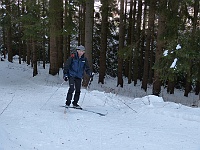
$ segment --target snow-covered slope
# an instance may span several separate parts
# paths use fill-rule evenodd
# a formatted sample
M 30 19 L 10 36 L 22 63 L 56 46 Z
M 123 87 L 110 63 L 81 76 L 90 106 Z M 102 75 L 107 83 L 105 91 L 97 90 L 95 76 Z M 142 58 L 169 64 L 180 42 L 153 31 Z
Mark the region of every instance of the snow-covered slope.
M 89 90 L 82 89 L 79 104 L 85 109 L 108 114 L 105 116 L 100 116 L 96 114 L 79 110 L 69 109 L 64 115 L 64 108 L 59 106 L 64 105 L 65 101 L 66 93 L 68 89 L 68 83 L 63 83 L 62 72 L 57 76 L 52 76 L 48 74 L 48 69 L 43 69 L 39 66 L 39 73 L 36 77 L 32 77 L 32 71 L 31 67 L 24 64 L 11 63 L 4 61 L 0 63 L 0 150 L 29 150 L 33 149 L 44 150 L 64 150 L 68 149 L 73 150 L 154 150 L 200 150 L 200 145 L 199 141 L 200 133 L 200 109 L 183 106 L 183 105 L 170 102 L 164 102 L 162 97 L 158 97 L 147 94 L 139 98 L 140 89 L 135 89 L 135 93 L 126 84 L 123 89 L 112 85 L 115 79 L 108 79 L 105 85 L 101 85 L 97 84 L 97 74 Z

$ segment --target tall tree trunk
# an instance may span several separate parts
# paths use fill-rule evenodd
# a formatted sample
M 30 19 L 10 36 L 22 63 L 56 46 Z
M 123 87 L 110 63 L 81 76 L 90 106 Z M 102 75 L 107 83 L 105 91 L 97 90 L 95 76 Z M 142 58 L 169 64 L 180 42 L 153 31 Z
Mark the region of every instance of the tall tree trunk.
M 178 19 L 177 16 L 179 16 L 178 11 L 179 5 L 179 1 L 170 1 L 168 4 L 168 6 L 170 10 L 171 14 L 170 15 L 170 19 Z M 179 30 L 178 28 L 180 24 L 180 22 L 177 22 L 177 21 L 172 24 L 174 25 L 169 25 L 171 26 L 166 28 L 170 28 L 167 30 L 175 31 L 170 34 L 170 39 L 166 39 L 170 41 L 171 41 L 171 37 L 175 37 L 172 39 L 176 39 L 174 40 L 178 39 L 178 30 Z M 167 92 L 171 94 L 174 94 L 175 82 L 176 77 L 174 76 L 177 76 L 173 73 L 170 74 L 174 77 L 173 78 L 169 78 L 168 81 Z M 167 51 L 170 53 L 171 53 L 171 50 Z
M 23 53 L 22 51 L 23 55 L 22 61 L 25 62 L 27 61 L 27 56 L 26 58 L 27 54 L 27 42 L 28 41 L 24 40 L 22 42 L 23 49 Z
M 124 47 L 124 36 L 125 32 L 124 34 L 125 27 L 124 20 L 125 20 L 124 11 L 124 0 L 121 0 L 120 3 L 120 19 L 119 34 L 119 42 L 118 57 L 118 77 L 117 86 L 123 87 L 123 60 L 119 54 L 120 54 L 120 51 L 122 51 Z
M 22 52 L 23 56 L 22 60 L 23 62 L 27 61 L 27 57 L 26 59 L 27 53 L 27 48 L 26 43 L 27 45 L 27 40 L 22 40 L 22 44 L 23 50 Z M 24 15 L 25 11 L 25 4 L 24 0 L 22 0 L 22 15 Z M 23 28 L 24 28 L 22 23 L 22 31 L 23 33 Z
M 79 8 L 79 34 L 78 41 L 78 45 L 85 45 L 85 23 L 86 19 L 85 21 L 86 16 L 85 18 L 86 6 L 86 2 L 84 1 L 83 0 Z
M 165 11 L 164 11 L 167 5 L 167 0 L 163 0 L 161 1 L 160 2 L 159 7 L 160 11 L 159 14 L 158 27 L 157 44 L 155 58 L 155 63 L 159 63 L 163 54 L 163 52 L 165 44 L 164 38 L 165 28 Z M 152 90 L 153 95 L 155 95 L 159 96 L 159 95 L 161 91 L 161 87 L 160 72 L 158 70 L 154 70 L 154 77 L 153 88 L 153 92 Z
M 145 53 L 146 37 L 146 32 L 147 20 L 148 20 L 147 18 L 149 13 L 147 13 L 147 3 L 146 1 L 144 2 L 143 3 L 144 6 L 141 7 L 145 7 L 143 9 L 142 15 L 143 14 L 142 28 L 141 37 L 140 52 L 139 63 L 138 78 L 141 82 L 142 81 L 144 68 L 144 61 Z
M 198 15 L 198 14 L 200 11 L 199 7 L 200 3 L 199 5 L 199 0 L 195 0 L 194 9 L 194 21 L 193 26 L 195 33 L 196 31 L 197 25 Z M 195 94 L 198 95 L 199 93 L 199 101 L 200 99 L 200 67 L 199 65 L 198 72 L 198 76 L 195 87 Z
M 37 75 L 38 74 L 37 67 L 37 56 L 36 43 L 33 39 L 32 42 L 32 46 L 33 54 L 32 52 L 33 56 L 33 62 L 32 60 L 33 64 L 33 77 Z
M 58 69 L 59 71 L 58 66 L 58 54 L 57 49 L 56 38 L 53 32 L 55 32 L 55 28 L 54 30 L 53 27 L 51 27 L 50 32 L 50 67 L 49 74 L 55 75 L 58 74 Z
M 136 28 L 136 47 L 134 53 L 134 66 L 133 71 L 134 69 L 133 73 L 134 71 L 133 75 L 134 79 L 133 77 L 134 85 L 138 84 L 137 83 L 137 80 L 139 76 L 139 58 L 140 54 L 139 51 L 141 47 L 141 24 L 142 8 L 142 0 L 138 0 L 138 11 L 137 15 Z
M 43 69 L 45 69 L 46 60 L 46 56 L 45 45 L 46 41 L 45 43 L 46 39 L 44 35 L 43 37 L 42 50 L 42 57 L 43 65 Z
M 187 97 L 188 97 L 189 92 L 192 90 L 191 79 L 191 70 L 189 71 L 187 71 L 186 79 L 185 88 L 184 96 Z
M 19 36 L 19 40 L 18 43 L 19 41 L 18 45 L 19 57 L 19 64 L 21 64 L 22 54 L 23 49 L 22 44 L 21 38 Z
M 150 54 L 149 67 L 149 74 L 148 83 L 151 84 L 153 83 L 153 75 L 154 77 L 153 65 L 155 61 L 155 53 L 154 48 L 155 50 L 154 42 L 155 44 L 154 40 L 154 38 L 155 40 L 154 35 L 151 40 L 151 44 L 149 54 L 150 52 L 149 56 Z M 153 30 L 152 32 L 154 32 L 154 27 Z
M 30 47 L 31 43 L 31 40 L 29 38 L 26 43 L 27 45 L 27 64 L 30 65 L 31 59 L 31 45 Z
M 69 35 L 66 33 L 64 33 L 63 40 L 63 45 L 64 61 L 65 63 L 68 58 L 70 54 L 70 35 Z M 71 22 L 71 12 L 68 6 L 69 5 L 68 0 L 65 0 L 65 9 L 63 10 L 65 10 L 64 14 L 65 12 L 64 17 L 65 15 L 64 24 L 64 31 L 68 30 L 67 29 L 68 24 L 69 22 L 68 23 L 69 19 Z
M 6 52 L 7 54 L 6 49 L 6 41 L 7 43 L 6 38 L 6 31 L 5 20 L 3 19 L 2 31 L 3 33 L 3 51 L 4 59 L 6 59 Z M 4 12 L 3 11 L 3 13 L 4 13 Z
M 195 86 L 195 95 L 198 95 L 200 92 L 200 81 L 197 81 L 196 85 Z
M 58 12 L 57 4 L 57 0 L 50 0 L 49 2 L 49 6 L 50 22 L 50 65 L 49 74 L 54 75 L 58 74 L 59 73 L 59 69 L 58 54 L 58 37 L 59 37 L 58 35 L 59 31 L 57 27 L 58 27 L 57 20 L 58 17 L 56 16 L 60 16 L 56 13 Z
M 68 57 L 67 56 L 67 36 L 65 32 L 67 28 L 67 24 L 68 12 L 69 11 L 68 6 L 68 0 L 65 0 L 64 3 L 64 21 L 63 26 L 64 24 L 63 38 L 63 53 L 64 57 L 63 55 L 63 60 L 65 63 Z
M 199 65 L 198 72 L 198 76 L 195 87 L 195 95 L 196 95 L 200 94 L 200 67 Z
M 167 93 L 172 94 L 174 94 L 175 81 L 174 80 L 172 81 L 168 81 L 167 92 Z
M 123 60 L 124 63 L 123 68 L 124 66 L 123 71 L 123 76 L 128 77 L 128 72 L 129 72 L 128 68 L 129 70 L 129 65 L 128 58 L 127 58 Z M 128 7 L 127 9 L 128 4 L 128 0 L 125 0 L 125 9 L 124 14 L 125 18 L 124 22 L 125 26 L 127 24 L 126 15 L 127 17 L 127 13 Z M 129 43 L 125 44 L 128 45 L 128 44 Z M 125 29 L 126 31 L 126 26 Z
M 63 1 L 57 1 L 58 9 L 58 14 L 57 25 L 59 33 L 57 40 L 58 44 L 57 42 L 58 49 L 57 47 L 58 51 L 58 66 L 59 68 L 63 68 L 63 31 L 62 33 L 63 29 Z
M 190 61 L 189 64 L 190 67 L 189 68 L 187 71 L 186 82 L 184 96 L 188 97 L 189 92 L 192 90 L 192 78 L 191 80 L 192 76 L 192 68 L 193 64 L 192 63 L 194 62 Z M 194 36 L 196 33 L 197 24 L 198 14 L 199 6 L 199 2 L 200 1 L 196 0 L 194 2 L 194 14 L 193 25 L 193 29 L 192 30 Z
M 134 79 L 133 72 L 133 59 L 134 61 L 133 54 L 133 50 L 135 50 L 135 45 L 134 47 L 136 39 L 135 31 L 137 30 L 135 28 L 136 24 L 135 26 L 136 22 L 136 17 L 135 19 L 136 14 L 137 0 L 134 0 L 133 3 L 133 12 L 132 17 L 133 15 L 132 19 L 131 28 L 131 34 L 132 32 L 131 37 L 131 51 L 130 55 L 129 68 L 128 82 L 130 85 L 131 81 L 132 80 Z
M 6 30 L 5 19 L 2 19 L 2 23 L 1 21 L 2 25 L 2 53 L 4 57 L 5 60 L 6 58 Z M 1 9 L 1 13 L 4 14 L 6 14 L 4 9 Z M 5 0 L 2 0 L 1 5 L 5 5 Z
M 45 35 L 46 35 L 45 29 L 43 29 L 44 33 L 43 32 L 42 45 L 42 53 L 43 67 L 45 70 L 46 58 L 46 48 L 45 50 L 46 39 Z M 46 0 L 42 0 L 42 15 L 43 19 L 45 16 L 45 5 L 46 7 L 45 3 L 46 5 Z M 45 27 L 45 23 L 46 22 L 42 21 L 43 27 Z
M 108 25 L 108 11 L 109 7 L 108 0 L 103 0 L 101 1 L 102 3 L 102 16 L 101 33 L 101 43 L 100 54 L 100 58 L 99 75 L 99 79 L 98 83 L 100 83 L 104 84 L 104 80 L 106 69 L 106 57 L 107 45 L 107 41 Z
M 130 7 L 129 18 L 128 23 L 129 21 L 128 31 L 128 35 L 127 44 L 130 45 L 130 56 L 129 56 L 127 64 L 128 68 L 128 76 L 127 74 L 128 80 L 128 84 L 130 84 L 132 80 L 132 61 L 133 53 L 132 48 L 133 50 L 131 43 L 132 45 L 131 41 L 132 41 L 131 37 L 132 39 L 132 34 L 133 34 L 135 33 L 131 31 L 133 31 L 132 27 L 133 29 L 133 8 L 134 10 L 133 5 L 133 1 L 130 1 Z
M 85 56 L 87 57 L 89 65 L 91 69 L 93 68 L 92 57 L 93 41 L 93 25 L 94 19 L 93 14 L 94 14 L 93 10 L 94 6 L 94 1 L 91 1 L 87 0 L 86 2 L 86 6 L 85 23 L 85 45 L 86 51 Z M 82 85 L 85 87 L 87 87 L 89 81 L 89 77 L 85 75 L 84 78 Z
M 153 36 L 153 32 L 155 11 L 155 0 L 151 0 L 150 2 L 149 11 L 149 16 L 148 27 L 147 31 L 146 46 L 145 51 L 144 66 L 143 74 L 142 87 L 140 87 L 146 91 L 147 89 L 148 80 L 149 76 L 149 64 L 150 58 L 149 54 L 151 46 L 150 43 L 151 45 L 151 40 Z
M 13 58 L 12 45 L 12 36 L 11 25 L 12 27 L 11 22 L 11 3 L 13 3 L 9 0 L 5 0 L 6 5 L 6 9 L 7 13 L 6 12 L 7 22 L 7 27 L 6 34 L 7 32 L 6 36 L 7 34 L 7 40 L 6 44 L 8 53 L 8 60 L 9 62 L 13 62 Z
M 21 27 L 21 23 L 19 23 L 18 30 L 18 45 L 19 59 L 19 64 L 21 64 L 21 62 L 22 50 L 23 50 L 21 37 L 22 33 Z M 21 5 L 20 7 L 20 0 L 18 0 L 18 1 L 17 5 L 18 3 L 17 11 L 18 15 L 17 13 L 19 19 L 21 15 L 20 9 Z

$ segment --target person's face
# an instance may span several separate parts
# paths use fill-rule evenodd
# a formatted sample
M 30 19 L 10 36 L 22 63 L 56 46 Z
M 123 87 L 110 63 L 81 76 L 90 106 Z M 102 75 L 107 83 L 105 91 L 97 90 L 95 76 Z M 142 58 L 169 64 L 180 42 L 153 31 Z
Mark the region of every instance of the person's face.
M 86 52 L 82 50 L 77 50 L 79 57 L 80 57 Z

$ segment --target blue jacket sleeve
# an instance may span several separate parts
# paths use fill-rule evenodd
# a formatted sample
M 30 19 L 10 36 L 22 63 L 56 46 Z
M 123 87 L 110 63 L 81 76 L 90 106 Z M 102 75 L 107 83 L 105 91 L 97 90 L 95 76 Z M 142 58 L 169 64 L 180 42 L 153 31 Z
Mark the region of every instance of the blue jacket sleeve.
M 72 60 L 72 58 L 70 56 L 64 64 L 63 75 L 64 76 L 62 77 L 69 76 L 69 70 Z
M 92 74 L 92 72 L 89 66 L 89 64 L 87 59 L 86 57 L 85 64 L 85 69 L 86 75 L 87 73 L 90 77 Z

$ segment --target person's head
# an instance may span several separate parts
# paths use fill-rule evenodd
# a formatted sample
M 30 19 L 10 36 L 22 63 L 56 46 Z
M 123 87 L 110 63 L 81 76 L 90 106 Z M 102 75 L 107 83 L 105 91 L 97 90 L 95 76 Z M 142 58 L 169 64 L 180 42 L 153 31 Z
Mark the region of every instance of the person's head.
M 81 45 L 76 48 L 76 49 L 78 53 L 79 57 L 81 57 L 85 52 L 85 47 Z

